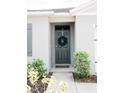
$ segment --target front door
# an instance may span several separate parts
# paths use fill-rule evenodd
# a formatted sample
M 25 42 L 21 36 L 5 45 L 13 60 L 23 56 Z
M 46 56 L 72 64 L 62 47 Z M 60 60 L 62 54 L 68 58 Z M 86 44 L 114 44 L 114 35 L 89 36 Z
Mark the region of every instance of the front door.
M 56 64 L 70 64 L 70 25 L 55 25 L 55 58 Z

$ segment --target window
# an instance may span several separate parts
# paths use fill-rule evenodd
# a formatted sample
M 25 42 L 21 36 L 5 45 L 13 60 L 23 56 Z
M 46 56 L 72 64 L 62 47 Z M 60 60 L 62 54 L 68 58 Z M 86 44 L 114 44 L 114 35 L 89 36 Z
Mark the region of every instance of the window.
M 68 25 L 56 25 L 55 28 L 55 30 L 70 30 L 70 26 Z
M 27 56 L 32 56 L 32 25 L 33 24 L 29 23 L 27 25 Z

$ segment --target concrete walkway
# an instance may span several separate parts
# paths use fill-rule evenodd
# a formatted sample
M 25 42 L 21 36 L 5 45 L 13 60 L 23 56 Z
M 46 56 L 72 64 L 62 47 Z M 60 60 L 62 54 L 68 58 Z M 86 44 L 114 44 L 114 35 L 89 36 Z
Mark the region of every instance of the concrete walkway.
M 74 81 L 72 73 L 66 72 L 54 72 L 53 75 L 54 76 L 56 77 L 57 81 L 54 85 L 50 86 L 48 86 L 48 90 L 49 89 L 59 90 L 59 83 L 62 81 L 64 81 L 68 83 L 68 88 L 66 92 L 64 93 L 77 93 L 76 87 Z
M 58 91 L 59 89 L 59 83 L 62 81 L 64 81 L 68 83 L 68 90 L 64 93 L 97 93 L 97 86 L 96 85 L 98 84 L 94 83 L 80 83 L 74 82 L 73 76 L 71 72 L 53 72 L 53 76 L 55 76 L 57 80 L 57 81 L 54 85 L 50 86 L 48 86 L 48 89 L 53 89 Z
M 95 83 L 76 83 L 77 91 L 77 93 L 97 93 L 97 84 Z

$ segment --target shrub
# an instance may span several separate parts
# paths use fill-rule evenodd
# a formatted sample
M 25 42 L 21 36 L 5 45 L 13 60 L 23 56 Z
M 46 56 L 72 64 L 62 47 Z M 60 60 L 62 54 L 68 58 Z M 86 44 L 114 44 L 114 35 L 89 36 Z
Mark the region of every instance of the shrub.
M 38 59 L 34 59 L 31 63 L 28 64 L 28 72 L 33 71 L 31 70 L 38 72 L 38 76 L 37 74 L 38 78 L 42 78 L 45 74 L 46 76 L 46 71 L 47 71 L 45 67 L 45 65 L 42 60 Z
M 38 80 L 38 72 L 33 69 L 31 69 L 28 73 L 28 77 L 32 85 L 34 86 Z
M 30 93 L 30 91 L 34 91 L 35 89 L 36 93 L 40 93 L 38 87 L 37 87 L 39 83 L 37 82 L 42 78 L 43 78 L 44 75 L 46 75 L 46 71 L 47 71 L 45 67 L 45 65 L 42 60 L 38 59 L 34 59 L 31 63 L 27 64 L 27 75 L 28 73 L 27 77 L 28 76 L 27 80 L 28 78 L 27 82 L 28 81 L 27 85 L 28 83 L 28 87 L 29 85 L 31 89 L 29 89 L 31 90 L 27 92 Z M 44 83 L 43 86 L 45 87 Z
M 87 52 L 83 51 L 84 52 L 81 51 L 79 52 L 75 52 L 74 55 L 74 71 L 76 74 L 76 76 L 77 74 L 79 78 L 80 77 L 83 78 L 81 77 L 86 78 L 90 76 L 90 67 L 89 54 L 88 56 Z

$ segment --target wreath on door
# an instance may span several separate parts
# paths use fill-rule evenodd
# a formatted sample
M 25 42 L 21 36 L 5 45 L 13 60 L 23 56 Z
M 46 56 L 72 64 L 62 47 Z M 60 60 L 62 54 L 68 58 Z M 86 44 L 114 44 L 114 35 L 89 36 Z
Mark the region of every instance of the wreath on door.
M 58 38 L 58 44 L 61 46 L 65 46 L 68 42 L 67 38 L 64 36 L 62 36 Z

